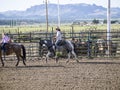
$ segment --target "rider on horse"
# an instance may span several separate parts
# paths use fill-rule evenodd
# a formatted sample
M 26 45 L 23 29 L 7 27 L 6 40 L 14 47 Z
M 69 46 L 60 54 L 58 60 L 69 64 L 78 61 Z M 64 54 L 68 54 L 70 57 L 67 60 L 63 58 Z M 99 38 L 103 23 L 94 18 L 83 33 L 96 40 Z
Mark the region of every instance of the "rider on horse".
M 56 38 L 55 36 L 56 40 L 55 45 L 58 49 L 58 46 L 60 46 L 62 39 L 62 35 L 61 31 L 59 27 L 57 27 L 56 30 Z
M 59 27 L 57 27 L 56 30 L 56 37 L 55 35 L 56 43 L 55 41 L 56 50 L 60 51 L 60 47 L 63 46 L 64 46 L 64 49 L 65 47 L 68 52 L 69 50 L 68 49 L 70 48 L 69 45 L 65 44 L 67 43 L 66 40 L 65 41 L 62 37 L 62 33 Z
M 1 45 L 2 43 L 1 48 L 5 53 L 6 51 L 5 45 L 11 42 L 11 40 L 9 36 L 7 35 L 9 34 L 4 34 L 3 32 L 2 38 Z

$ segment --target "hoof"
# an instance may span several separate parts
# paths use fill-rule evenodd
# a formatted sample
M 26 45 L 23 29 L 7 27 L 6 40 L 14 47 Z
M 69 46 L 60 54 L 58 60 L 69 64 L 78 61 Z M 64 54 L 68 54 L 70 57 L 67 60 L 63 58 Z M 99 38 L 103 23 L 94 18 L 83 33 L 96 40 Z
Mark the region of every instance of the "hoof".
M 56 60 L 56 63 L 58 63 L 58 60 Z
M 4 67 L 4 64 L 1 66 Z
M 26 63 L 22 63 L 25 65 L 26 67 Z
M 77 62 L 78 63 L 79 63 L 78 59 Z
M 66 63 L 70 62 L 68 61 L 70 60 L 66 61 Z
M 56 56 L 55 60 L 57 64 L 58 62 L 58 58 Z

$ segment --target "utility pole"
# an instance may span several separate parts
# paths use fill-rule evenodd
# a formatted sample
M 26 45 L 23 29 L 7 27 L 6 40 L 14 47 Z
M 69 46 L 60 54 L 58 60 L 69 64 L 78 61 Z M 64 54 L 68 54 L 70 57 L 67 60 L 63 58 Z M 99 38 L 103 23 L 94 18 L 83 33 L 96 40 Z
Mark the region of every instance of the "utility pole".
M 57 4 L 58 8 L 58 27 L 60 27 L 60 9 L 59 4 L 59 0 L 58 1 L 58 6 Z
M 107 13 L 107 39 L 108 51 L 108 57 L 110 54 L 110 48 L 111 46 L 110 47 L 111 43 L 110 45 L 111 37 L 111 33 L 110 35 L 111 31 L 111 2 L 112 1 L 108 0 L 108 4 Z
M 46 9 L 46 30 L 47 28 L 46 32 L 48 32 L 48 0 L 45 1 Z

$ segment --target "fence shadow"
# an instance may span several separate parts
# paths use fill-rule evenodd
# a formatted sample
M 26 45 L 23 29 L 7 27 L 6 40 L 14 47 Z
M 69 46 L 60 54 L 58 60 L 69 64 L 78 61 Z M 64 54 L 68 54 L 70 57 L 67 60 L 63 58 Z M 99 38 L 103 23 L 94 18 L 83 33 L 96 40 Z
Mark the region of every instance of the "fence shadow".
M 80 62 L 77 64 L 120 64 L 120 62 L 109 62 L 103 61 L 105 62 L 101 62 L 97 61 L 99 62 Z
M 14 67 L 16 66 L 10 66 L 0 67 L 1 68 L 5 69 L 3 68 L 10 68 L 12 69 L 17 68 L 15 69 L 24 68 L 61 68 L 59 67 L 64 68 L 66 66 L 60 65 L 30 65 L 28 66 L 20 66 Z

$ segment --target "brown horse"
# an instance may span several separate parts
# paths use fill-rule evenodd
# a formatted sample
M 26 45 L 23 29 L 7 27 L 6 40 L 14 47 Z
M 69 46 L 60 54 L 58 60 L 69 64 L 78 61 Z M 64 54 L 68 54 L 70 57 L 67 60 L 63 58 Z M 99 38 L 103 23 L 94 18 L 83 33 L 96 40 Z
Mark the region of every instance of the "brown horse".
M 4 64 L 2 56 L 3 54 L 5 59 L 5 55 L 10 55 L 14 53 L 15 53 L 18 60 L 16 66 L 18 66 L 20 60 L 20 56 L 22 58 L 24 66 L 25 65 L 27 64 L 25 63 L 26 57 L 26 50 L 24 46 L 25 45 L 14 43 L 7 43 L 5 46 L 6 51 L 4 52 L 1 47 L 2 47 L 2 44 L 0 44 L 0 56 L 2 65 L 4 68 Z M 21 51 L 23 54 L 24 55 L 21 55 Z

